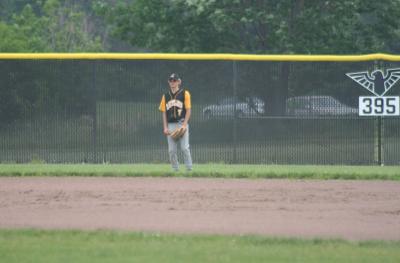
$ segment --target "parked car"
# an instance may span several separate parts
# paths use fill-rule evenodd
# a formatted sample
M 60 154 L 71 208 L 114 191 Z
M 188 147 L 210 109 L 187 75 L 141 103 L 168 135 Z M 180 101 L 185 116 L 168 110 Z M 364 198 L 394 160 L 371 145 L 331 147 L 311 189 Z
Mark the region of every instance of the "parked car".
M 286 104 L 286 114 L 290 116 L 312 116 L 347 115 L 354 115 L 358 114 L 358 109 L 351 107 L 340 102 L 332 96 L 300 96 L 287 99 Z
M 264 114 L 265 110 L 265 104 L 263 100 L 257 97 L 248 97 L 242 98 L 229 97 L 222 99 L 216 104 L 206 106 L 203 110 L 203 115 L 205 119 L 220 118 L 233 118 L 234 116 L 241 117 L 250 117 L 259 115 Z

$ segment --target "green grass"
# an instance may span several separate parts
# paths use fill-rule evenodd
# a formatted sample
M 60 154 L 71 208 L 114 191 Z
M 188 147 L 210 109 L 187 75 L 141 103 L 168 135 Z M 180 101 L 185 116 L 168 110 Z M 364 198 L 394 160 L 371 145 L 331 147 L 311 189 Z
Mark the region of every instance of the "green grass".
M 110 262 L 114 263 L 123 262 L 161 262 L 165 263 L 172 262 L 300 262 L 312 263 L 317 262 L 360 262 L 364 263 L 373 262 L 400 262 L 400 242 L 369 241 L 363 242 L 352 242 L 340 240 L 311 240 L 271 238 L 252 236 L 180 235 L 167 235 L 139 233 L 128 233 L 104 231 L 89 232 L 83 231 L 54 231 L 32 230 L 0 230 L 0 261 L 9 263 L 38 262 L 72 262 L 76 263 L 91 262 Z
M 293 165 L 238 165 L 216 164 L 196 164 L 192 172 L 185 172 L 183 165 L 181 168 L 182 172 L 174 173 L 168 164 L 81 164 L 0 164 L 0 176 L 106 176 L 167 177 L 197 177 L 220 178 L 278 178 L 301 179 L 342 179 L 365 180 L 400 180 L 400 166 L 333 166 Z

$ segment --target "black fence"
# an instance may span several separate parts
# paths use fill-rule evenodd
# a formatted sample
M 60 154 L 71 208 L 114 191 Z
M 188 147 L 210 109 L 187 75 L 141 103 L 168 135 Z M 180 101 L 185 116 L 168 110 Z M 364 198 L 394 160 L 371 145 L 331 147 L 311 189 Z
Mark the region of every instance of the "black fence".
M 0 163 L 12 162 L 21 163 L 36 161 L 52 163 L 102 163 L 168 163 L 167 142 L 162 133 L 162 119 L 158 107 L 162 94 L 168 90 L 167 78 L 173 71 L 180 74 L 184 87 L 192 94 L 192 117 L 190 121 L 190 137 L 192 156 L 195 163 L 330 164 L 381 164 L 400 165 L 400 117 L 358 117 L 358 96 L 373 96 L 369 91 L 348 77 L 347 73 L 400 67 L 399 62 L 379 61 L 350 62 L 340 61 L 277 61 L 153 59 L 27 59 L 0 59 Z M 400 90 L 398 82 L 385 95 L 398 96 Z

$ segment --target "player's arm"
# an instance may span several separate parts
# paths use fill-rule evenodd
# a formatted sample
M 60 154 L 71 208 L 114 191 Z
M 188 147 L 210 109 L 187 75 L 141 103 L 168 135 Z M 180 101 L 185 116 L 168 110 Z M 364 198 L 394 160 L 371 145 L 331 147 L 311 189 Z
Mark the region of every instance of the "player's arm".
M 167 116 L 165 110 L 163 113 L 162 111 L 163 126 L 163 133 L 166 135 L 170 134 L 169 133 L 167 121 Z
M 168 127 L 167 119 L 166 108 L 165 96 L 163 94 L 163 96 L 160 103 L 159 109 L 162 113 L 163 127 L 163 132 L 166 136 L 167 135 L 169 134 Z
M 185 118 L 183 123 L 183 127 L 184 126 L 186 127 L 189 121 L 191 114 L 191 108 L 190 108 L 186 110 L 186 113 Z
M 190 119 L 191 115 L 191 96 L 189 92 L 189 91 L 186 90 L 185 93 L 185 105 L 186 113 L 185 118 L 183 124 L 184 127 L 186 127 Z

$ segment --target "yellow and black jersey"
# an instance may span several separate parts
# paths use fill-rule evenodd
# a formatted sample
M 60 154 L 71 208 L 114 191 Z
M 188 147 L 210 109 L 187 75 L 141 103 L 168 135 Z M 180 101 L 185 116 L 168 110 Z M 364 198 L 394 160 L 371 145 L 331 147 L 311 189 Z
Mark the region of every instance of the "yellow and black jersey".
M 177 122 L 185 118 L 186 110 L 191 108 L 191 96 L 188 90 L 183 89 L 179 89 L 174 95 L 171 91 L 163 95 L 160 103 L 159 110 L 163 112 L 166 112 L 167 116 L 167 122 Z

